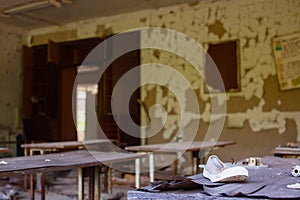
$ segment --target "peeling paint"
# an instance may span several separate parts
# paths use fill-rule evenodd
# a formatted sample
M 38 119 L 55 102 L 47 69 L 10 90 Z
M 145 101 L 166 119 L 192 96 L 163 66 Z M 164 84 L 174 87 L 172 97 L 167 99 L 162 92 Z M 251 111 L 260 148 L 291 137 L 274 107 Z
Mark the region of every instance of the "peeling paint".
M 4 31 L 0 31 L 0 42 L 1 46 L 0 53 L 0 94 L 1 98 L 0 109 L 0 126 L 8 127 L 14 134 L 18 134 L 21 126 L 20 115 L 19 109 L 21 105 L 21 100 L 22 90 L 21 92 L 22 84 L 22 68 L 21 57 L 22 42 L 23 38 L 19 35 Z M 15 138 L 15 135 L 10 136 Z
M 223 25 L 220 21 L 216 20 L 214 23 L 214 24 L 208 26 L 208 29 L 210 33 L 215 33 L 213 34 L 218 35 L 219 38 L 223 38 L 222 37 L 226 32 L 226 31 L 223 26 Z
M 77 31 L 75 30 L 69 30 L 65 31 L 61 31 L 52 33 L 41 34 L 32 36 L 31 40 L 31 44 L 28 45 L 30 46 L 38 44 L 46 44 L 51 40 L 55 42 L 68 41 L 72 40 L 76 40 L 77 36 Z
M 272 53 L 271 42 L 273 37 L 299 31 L 300 17 L 299 11 L 300 1 L 292 0 L 253 0 L 249 1 L 229 0 L 204 0 L 199 2 L 155 9 L 90 20 L 65 25 L 59 28 L 49 28 L 30 31 L 28 38 L 32 37 L 35 44 L 41 43 L 52 37 L 51 34 L 67 31 L 75 30 L 76 35 L 70 37 L 77 38 L 95 36 L 106 36 L 136 27 L 151 26 L 168 28 L 182 32 L 191 37 L 203 45 L 213 42 L 219 42 L 231 40 L 238 40 L 240 45 L 239 49 L 240 85 L 242 90 L 238 93 L 228 93 L 226 101 L 230 104 L 232 97 L 243 98 L 244 104 L 258 98 L 260 103 L 248 107 L 245 112 L 228 113 L 228 127 L 243 129 L 243 124 L 248 121 L 253 131 L 277 129 L 279 133 L 283 133 L 287 130 L 285 119 L 294 119 L 297 125 L 298 138 L 300 142 L 300 122 L 295 116 L 299 115 L 276 109 L 264 112 L 263 107 L 270 103 L 263 97 L 268 92 L 264 90 L 264 84 L 269 77 L 277 74 Z M 224 99 L 219 99 L 217 93 L 211 96 L 203 92 L 204 84 L 203 77 L 196 73 L 191 65 L 178 56 L 155 50 L 151 50 L 147 52 L 141 51 L 141 63 L 160 63 L 171 66 L 188 79 L 194 90 L 198 91 L 199 104 L 206 105 L 201 114 L 201 119 L 208 124 L 210 117 L 210 98 L 217 98 L 219 105 L 224 104 Z M 150 99 L 149 92 L 155 91 L 155 102 L 163 105 L 170 116 L 180 113 L 180 106 L 184 107 L 187 105 L 179 105 L 171 94 L 165 95 L 161 86 L 147 85 L 141 90 L 141 100 L 146 102 Z M 178 41 L 174 38 L 166 36 L 161 38 L 161 41 L 168 40 L 167 43 L 170 47 L 179 49 L 182 55 L 198 54 L 200 58 L 201 52 L 194 52 L 194 49 L 186 49 L 179 46 L 183 41 Z M 141 79 L 146 78 L 165 78 L 167 86 L 171 80 L 176 82 L 171 75 L 154 73 L 143 69 L 141 73 Z M 165 134 L 165 138 L 171 137 L 176 125 L 174 120 L 166 121 L 166 126 L 169 131 Z M 178 89 L 180 98 L 185 98 L 188 88 L 173 83 Z M 285 98 L 284 94 L 279 94 L 278 106 L 284 104 Z M 142 125 L 147 120 L 146 111 L 142 116 Z M 79 24 L 84 24 L 84 30 L 80 30 Z M 187 116 L 186 126 L 192 117 Z M 38 39 L 38 35 L 44 35 L 42 39 Z M 155 42 L 160 41 L 144 41 L 142 37 L 142 42 Z M 203 72 L 205 69 L 197 69 Z M 272 89 L 276 89 L 275 85 Z

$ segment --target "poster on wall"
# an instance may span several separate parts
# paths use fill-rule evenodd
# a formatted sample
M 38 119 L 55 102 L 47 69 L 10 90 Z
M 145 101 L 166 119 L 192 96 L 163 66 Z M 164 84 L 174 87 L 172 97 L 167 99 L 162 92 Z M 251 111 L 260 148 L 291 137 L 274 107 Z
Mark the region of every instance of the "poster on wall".
M 295 33 L 273 38 L 272 43 L 275 59 L 275 63 L 276 65 L 279 84 L 281 90 L 287 90 L 296 88 L 300 88 L 300 33 Z

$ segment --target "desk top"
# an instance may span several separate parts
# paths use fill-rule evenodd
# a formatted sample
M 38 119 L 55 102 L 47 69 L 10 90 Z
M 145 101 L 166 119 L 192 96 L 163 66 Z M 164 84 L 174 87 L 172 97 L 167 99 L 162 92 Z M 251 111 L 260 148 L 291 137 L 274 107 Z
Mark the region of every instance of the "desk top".
M 109 143 L 113 142 L 113 141 L 105 139 L 98 139 L 96 140 L 78 141 L 68 141 L 50 142 L 38 143 L 22 144 L 21 146 L 22 148 L 37 149 L 61 149 L 74 148 L 83 147 L 86 145 L 98 144 L 105 143 Z
M 62 153 L 56 153 L 40 155 L 15 157 L 2 159 L 1 161 L 4 161 L 8 164 L 0 164 L 0 175 L 21 174 L 27 174 L 43 172 L 52 171 L 66 170 L 68 169 L 88 167 L 99 165 L 111 164 L 126 161 L 133 160 L 139 158 L 145 157 L 145 155 L 132 153 L 108 152 L 91 151 L 83 150 L 78 150 L 74 151 L 70 151 Z
M 238 182 L 234 183 L 212 183 L 201 174 L 203 173 L 188 177 L 181 182 L 179 178 L 176 182 L 174 180 L 162 182 L 159 191 L 159 182 L 153 187 L 148 187 L 148 188 L 156 189 L 155 193 L 151 192 L 147 192 L 147 187 L 144 187 L 145 191 L 129 191 L 126 198 L 130 200 L 141 199 L 158 199 L 162 200 L 177 199 L 183 199 L 187 200 L 192 199 L 244 199 L 254 198 L 265 199 L 300 199 L 300 190 L 287 188 L 287 185 L 294 184 L 299 182 L 298 177 L 293 177 L 290 173 L 291 167 L 295 165 L 300 165 L 300 159 L 285 159 L 277 157 L 263 157 L 262 160 L 263 164 L 268 165 L 268 167 L 254 167 L 248 166 L 249 177 L 247 181 L 242 183 Z M 168 187 L 172 190 L 166 191 Z M 192 186 L 190 182 L 194 183 Z M 194 188 L 194 190 L 190 189 Z
M 208 149 L 218 147 L 222 147 L 235 144 L 237 142 L 231 141 L 217 141 L 219 142 L 196 141 L 190 142 L 192 141 L 184 141 L 182 142 L 174 142 L 158 144 L 154 144 L 135 146 L 129 146 L 125 147 L 125 150 L 139 152 L 154 152 L 152 151 L 161 152 L 175 152 L 194 151 L 198 151 L 202 149 Z
M 0 148 L 0 153 L 9 152 L 10 152 L 12 151 L 8 148 Z
M 300 148 L 283 147 L 282 147 L 276 147 L 273 151 L 274 155 L 296 155 L 300 156 Z

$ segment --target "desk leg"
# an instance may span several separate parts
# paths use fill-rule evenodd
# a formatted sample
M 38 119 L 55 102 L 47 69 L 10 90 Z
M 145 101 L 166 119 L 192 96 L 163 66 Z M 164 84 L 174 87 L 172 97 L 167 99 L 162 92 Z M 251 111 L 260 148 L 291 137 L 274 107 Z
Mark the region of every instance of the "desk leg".
M 96 200 L 100 200 L 101 194 L 100 176 L 100 168 L 99 166 L 95 166 L 94 169 L 94 199 Z
M 199 153 L 198 157 L 200 161 L 201 164 L 205 164 L 206 158 L 206 156 L 207 150 L 200 150 Z
M 36 189 L 39 190 L 40 190 L 41 194 L 41 200 L 45 200 L 45 183 L 44 178 L 45 180 L 45 174 L 43 173 L 39 173 L 35 175 L 37 176 L 36 179 Z M 40 155 L 44 155 L 45 154 L 45 150 L 38 150 L 40 151 Z M 31 156 L 33 155 L 33 151 L 32 149 Z
M 177 171 L 178 165 L 178 159 L 177 157 L 175 161 L 174 159 L 173 166 L 173 176 L 176 176 L 177 174 L 178 169 Z
M 154 178 L 155 164 L 154 155 L 155 154 L 151 153 L 149 155 L 149 170 L 150 182 L 154 182 L 155 176 Z
M 27 176 L 25 173 L 24 178 L 24 189 L 26 190 L 28 186 L 27 185 Z M 26 148 L 24 148 L 24 156 L 28 156 L 28 149 Z
M 199 169 L 200 159 L 197 157 L 192 156 L 192 164 L 191 168 L 192 166 L 191 171 L 191 175 L 193 175 L 199 173 Z
M 84 200 L 84 181 L 83 170 L 82 168 L 78 168 L 78 200 Z
M 107 191 L 110 195 L 112 192 L 112 170 L 111 166 L 108 166 L 107 177 L 108 181 L 107 179 L 108 183 L 108 191 Z
M 191 175 L 193 175 L 199 173 L 199 168 L 200 160 L 199 156 L 203 154 L 204 157 L 205 153 L 205 150 L 202 150 L 199 152 L 197 151 L 192 151 L 191 154 L 191 160 L 192 158 L 191 163 L 192 161 Z M 203 152 L 201 153 L 200 153 L 201 151 Z
M 35 174 L 30 174 L 30 200 L 34 200 L 35 196 L 34 185 L 34 178 Z
M 45 177 L 44 173 L 41 173 L 40 176 L 40 182 L 41 186 L 40 184 L 41 188 L 41 200 L 45 200 Z
M 140 161 L 141 163 L 140 159 L 135 159 L 135 186 L 136 188 L 140 188 Z
M 176 158 L 173 163 L 173 176 L 176 176 L 178 172 L 178 160 L 180 157 L 180 153 L 177 152 L 176 154 Z
M 94 188 L 95 190 L 94 179 L 95 179 L 94 177 L 95 173 L 94 175 L 95 172 L 94 167 L 85 168 L 88 170 L 87 174 L 88 172 L 89 180 L 89 200 L 94 200 L 95 193 Z
M 206 155 L 208 150 L 200 150 L 197 157 L 197 155 L 195 155 L 196 159 L 196 168 L 197 166 L 196 170 L 196 173 L 199 173 L 200 172 L 200 168 L 198 166 L 200 164 L 205 164 L 206 160 Z

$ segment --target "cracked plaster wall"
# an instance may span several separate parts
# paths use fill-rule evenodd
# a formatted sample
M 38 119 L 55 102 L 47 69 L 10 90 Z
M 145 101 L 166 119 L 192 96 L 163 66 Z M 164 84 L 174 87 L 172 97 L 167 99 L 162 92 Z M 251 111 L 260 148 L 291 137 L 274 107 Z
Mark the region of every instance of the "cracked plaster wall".
M 298 135 L 296 140 L 300 141 L 299 114 L 300 105 L 295 105 L 299 95 L 299 91 L 280 92 L 276 82 L 272 81 L 272 85 L 267 88 L 264 86 L 276 76 L 276 70 L 272 54 L 271 41 L 274 36 L 287 34 L 300 31 L 300 15 L 298 11 L 300 7 L 300 2 L 293 0 L 279 1 L 281 0 L 273 0 L 261 1 L 219 1 L 202 7 L 201 3 L 192 7 L 182 7 L 180 12 L 176 12 L 171 10 L 167 13 L 151 17 L 150 24 L 156 26 L 170 28 L 183 32 L 204 45 L 210 42 L 219 42 L 231 40 L 239 40 L 240 44 L 240 61 L 241 91 L 238 93 L 227 93 L 227 124 L 229 128 L 238 128 L 242 130 L 247 120 L 249 124 L 252 132 L 257 132 L 275 129 L 280 134 L 286 133 L 287 129 L 286 120 L 290 119 L 295 121 L 297 128 L 295 131 Z M 166 55 L 166 53 L 158 53 L 154 51 L 142 56 L 144 62 L 161 62 L 167 65 L 176 66 L 178 71 L 188 77 L 191 83 L 201 83 L 199 84 L 192 84 L 194 90 L 201 90 L 202 86 L 201 78 L 191 71 L 189 65 L 178 59 L 173 55 Z M 200 92 L 200 101 L 205 101 L 206 107 L 202 110 L 200 119 L 206 122 L 209 117 L 210 104 L 206 95 Z M 158 73 L 153 70 L 152 74 L 146 73 L 144 77 L 146 80 Z M 143 93 L 142 100 L 147 100 L 147 90 L 153 87 L 149 88 L 145 87 Z M 166 96 L 161 96 L 156 103 L 163 103 Z M 188 54 L 194 54 L 193 49 L 186 49 Z M 170 134 L 164 130 L 167 139 Z M 273 104 L 272 108 L 268 107 L 269 102 Z M 180 41 L 176 41 L 180 49 Z M 174 40 L 170 37 L 171 45 Z M 186 90 L 182 87 L 182 94 Z M 187 73 L 192 72 L 193 76 Z
M 240 93 L 227 93 L 227 116 L 225 126 L 221 138 L 239 140 L 235 135 L 239 131 L 250 135 L 257 131 L 257 139 L 267 142 L 270 130 L 274 134 L 283 136 L 275 142 L 266 147 L 269 151 L 276 144 L 283 144 L 289 140 L 300 140 L 300 121 L 299 114 L 300 107 L 297 103 L 300 96 L 298 90 L 283 92 L 279 91 L 276 78 L 276 69 L 274 63 L 271 45 L 271 39 L 276 36 L 300 31 L 300 0 L 252 0 L 248 1 L 232 0 L 223 0 L 217 1 L 205 0 L 198 3 L 179 5 L 165 8 L 141 11 L 127 14 L 90 20 L 69 24 L 59 27 L 50 27 L 31 31 L 28 36 L 27 45 L 35 45 L 45 43 L 50 39 L 54 41 L 63 41 L 94 37 L 105 37 L 132 28 L 152 26 L 172 29 L 184 33 L 204 46 L 208 43 L 235 40 L 239 40 L 240 62 Z M 193 116 L 193 110 L 187 102 L 182 106 L 191 116 L 183 119 L 185 125 L 184 130 L 189 130 L 194 124 L 195 119 L 200 118 L 199 133 L 197 138 L 202 138 L 210 117 L 211 100 L 203 91 L 203 81 L 200 75 L 192 66 L 179 56 L 162 51 L 150 49 L 141 51 L 141 63 L 152 63 L 156 62 L 171 66 L 190 81 L 192 88 L 178 85 L 179 95 L 189 100 L 190 91 L 197 93 L 201 115 Z M 141 92 L 141 99 L 148 109 L 152 104 L 161 103 L 169 115 L 164 129 L 158 134 L 148 139 L 150 143 L 170 140 L 178 128 L 180 112 L 179 105 L 174 94 L 164 87 L 156 85 L 143 86 Z M 142 70 L 141 79 L 145 81 L 151 78 L 159 77 L 155 70 L 151 71 Z M 169 45 L 180 49 L 182 42 L 171 37 L 163 39 L 169 40 Z M 142 108 L 142 123 L 147 125 L 148 119 L 146 113 Z M 182 49 L 183 54 L 197 54 L 191 49 Z M 150 43 L 159 41 L 151 41 L 141 40 Z M 188 133 L 182 136 L 188 138 Z M 141 35 L 142 39 L 148 37 Z M 240 144 L 235 147 L 242 147 Z M 219 98 L 216 94 L 214 98 Z
M 19 133 L 19 129 L 21 125 L 20 112 L 22 101 L 22 77 L 21 58 L 22 37 L 19 35 L 8 31 L 0 30 L 0 42 L 1 46 L 0 51 L 0 114 L 0 140 L 3 141 L 15 140 L 15 133 Z

